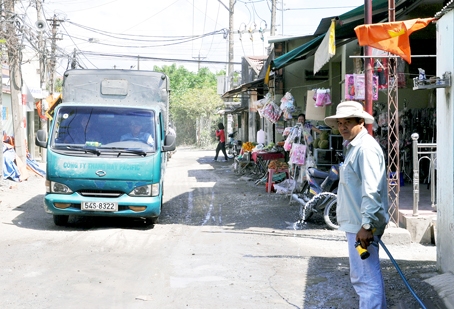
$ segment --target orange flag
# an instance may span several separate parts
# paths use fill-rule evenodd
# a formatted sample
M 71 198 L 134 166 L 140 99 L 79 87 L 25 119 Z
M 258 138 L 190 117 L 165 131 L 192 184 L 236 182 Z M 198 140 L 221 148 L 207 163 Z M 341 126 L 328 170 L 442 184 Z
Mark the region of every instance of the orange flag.
M 411 55 L 409 37 L 412 32 L 422 29 L 436 18 L 430 18 L 418 19 L 420 18 L 403 21 L 383 23 L 362 25 L 355 27 L 355 31 L 358 39 L 359 46 L 370 46 L 399 56 L 409 63 L 411 63 Z

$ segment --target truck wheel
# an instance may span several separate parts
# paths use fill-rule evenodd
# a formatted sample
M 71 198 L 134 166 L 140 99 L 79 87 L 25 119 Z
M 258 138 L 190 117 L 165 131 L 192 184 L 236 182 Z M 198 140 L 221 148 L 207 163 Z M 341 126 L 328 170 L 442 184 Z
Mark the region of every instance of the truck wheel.
M 53 215 L 53 220 L 55 225 L 60 226 L 66 226 L 67 222 L 68 224 L 69 215 Z
M 338 230 L 339 226 L 337 220 L 336 212 L 337 206 L 337 198 L 333 198 L 325 208 L 324 213 L 324 218 L 325 222 L 330 229 Z

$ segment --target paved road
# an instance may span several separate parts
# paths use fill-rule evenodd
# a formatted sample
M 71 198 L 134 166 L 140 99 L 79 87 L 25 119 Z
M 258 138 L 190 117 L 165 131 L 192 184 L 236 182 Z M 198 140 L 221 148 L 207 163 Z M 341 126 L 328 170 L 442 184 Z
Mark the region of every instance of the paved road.
M 0 308 L 240 308 L 357 308 L 357 298 L 349 283 L 347 251 L 343 233 L 326 229 L 320 216 L 296 231 L 293 226 L 298 217 L 298 206 L 288 204 L 286 197 L 266 193 L 263 185 L 258 186 L 233 174 L 229 163 L 212 162 L 213 151 L 179 149 L 168 163 L 165 187 L 165 203 L 160 223 L 154 226 L 141 221 L 98 218 L 71 218 L 68 226 L 63 228 L 54 226 L 51 216 L 44 213 L 42 206 L 44 180 L 35 176 L 11 189 L 4 181 L 0 187 L 0 255 L 2 263 L 0 270 Z M 405 247 L 389 247 L 408 279 L 420 297 L 431 302 L 434 308 L 443 308 L 437 294 L 423 280 L 436 274 L 435 247 L 413 244 Z M 399 278 L 393 266 L 382 251 L 384 272 L 389 308 L 417 308 L 413 299 Z

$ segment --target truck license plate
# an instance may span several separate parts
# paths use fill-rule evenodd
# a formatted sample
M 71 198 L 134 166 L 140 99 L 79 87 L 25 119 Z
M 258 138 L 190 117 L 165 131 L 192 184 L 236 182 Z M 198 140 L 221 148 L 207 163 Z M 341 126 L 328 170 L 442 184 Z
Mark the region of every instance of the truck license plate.
M 113 211 L 118 211 L 118 203 L 114 202 L 82 202 L 81 206 L 81 210 L 96 211 L 105 211 L 109 212 L 110 211 L 115 212 Z

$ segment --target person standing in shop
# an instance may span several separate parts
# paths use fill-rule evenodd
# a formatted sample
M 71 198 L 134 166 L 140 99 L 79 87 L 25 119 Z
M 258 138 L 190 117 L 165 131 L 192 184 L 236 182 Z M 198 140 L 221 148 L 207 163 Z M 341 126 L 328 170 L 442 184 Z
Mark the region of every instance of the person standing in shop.
M 359 298 L 359 309 L 387 309 L 383 276 L 381 270 L 379 256 L 379 241 L 389 220 L 388 209 L 388 195 L 386 171 L 386 164 L 382 150 L 379 144 L 367 131 L 364 125 L 374 123 L 374 118 L 364 110 L 362 104 L 354 101 L 347 101 L 338 104 L 335 116 L 325 117 L 325 123 L 329 126 L 339 130 L 344 139 L 346 154 L 344 162 L 339 166 L 339 175 L 338 200 L 336 212 L 340 230 L 346 233 L 349 254 L 350 270 L 350 280 Z M 369 257 L 362 259 L 356 246 L 360 246 L 369 252 Z
M 221 123 L 219 123 L 218 126 L 218 130 L 216 130 L 216 137 L 218 141 L 218 146 L 217 144 L 216 152 L 215 156 L 213 160 L 216 161 L 217 161 L 219 153 L 219 151 L 223 151 L 221 152 L 223 153 L 225 158 L 223 161 L 223 162 L 227 162 L 228 161 L 228 157 L 226 152 L 225 143 L 225 136 L 224 125 Z
M 299 114 L 297 120 L 298 123 L 302 125 L 302 131 L 305 143 L 305 144 L 309 146 L 311 151 L 313 150 L 312 147 L 313 138 L 312 131 L 319 133 L 323 132 L 322 131 L 314 126 L 310 123 L 306 121 L 305 114 Z
M 321 130 L 317 128 L 310 123 L 306 123 L 306 121 L 305 114 L 299 114 L 297 120 L 297 122 L 302 124 L 304 129 L 312 130 L 318 133 L 321 133 Z

